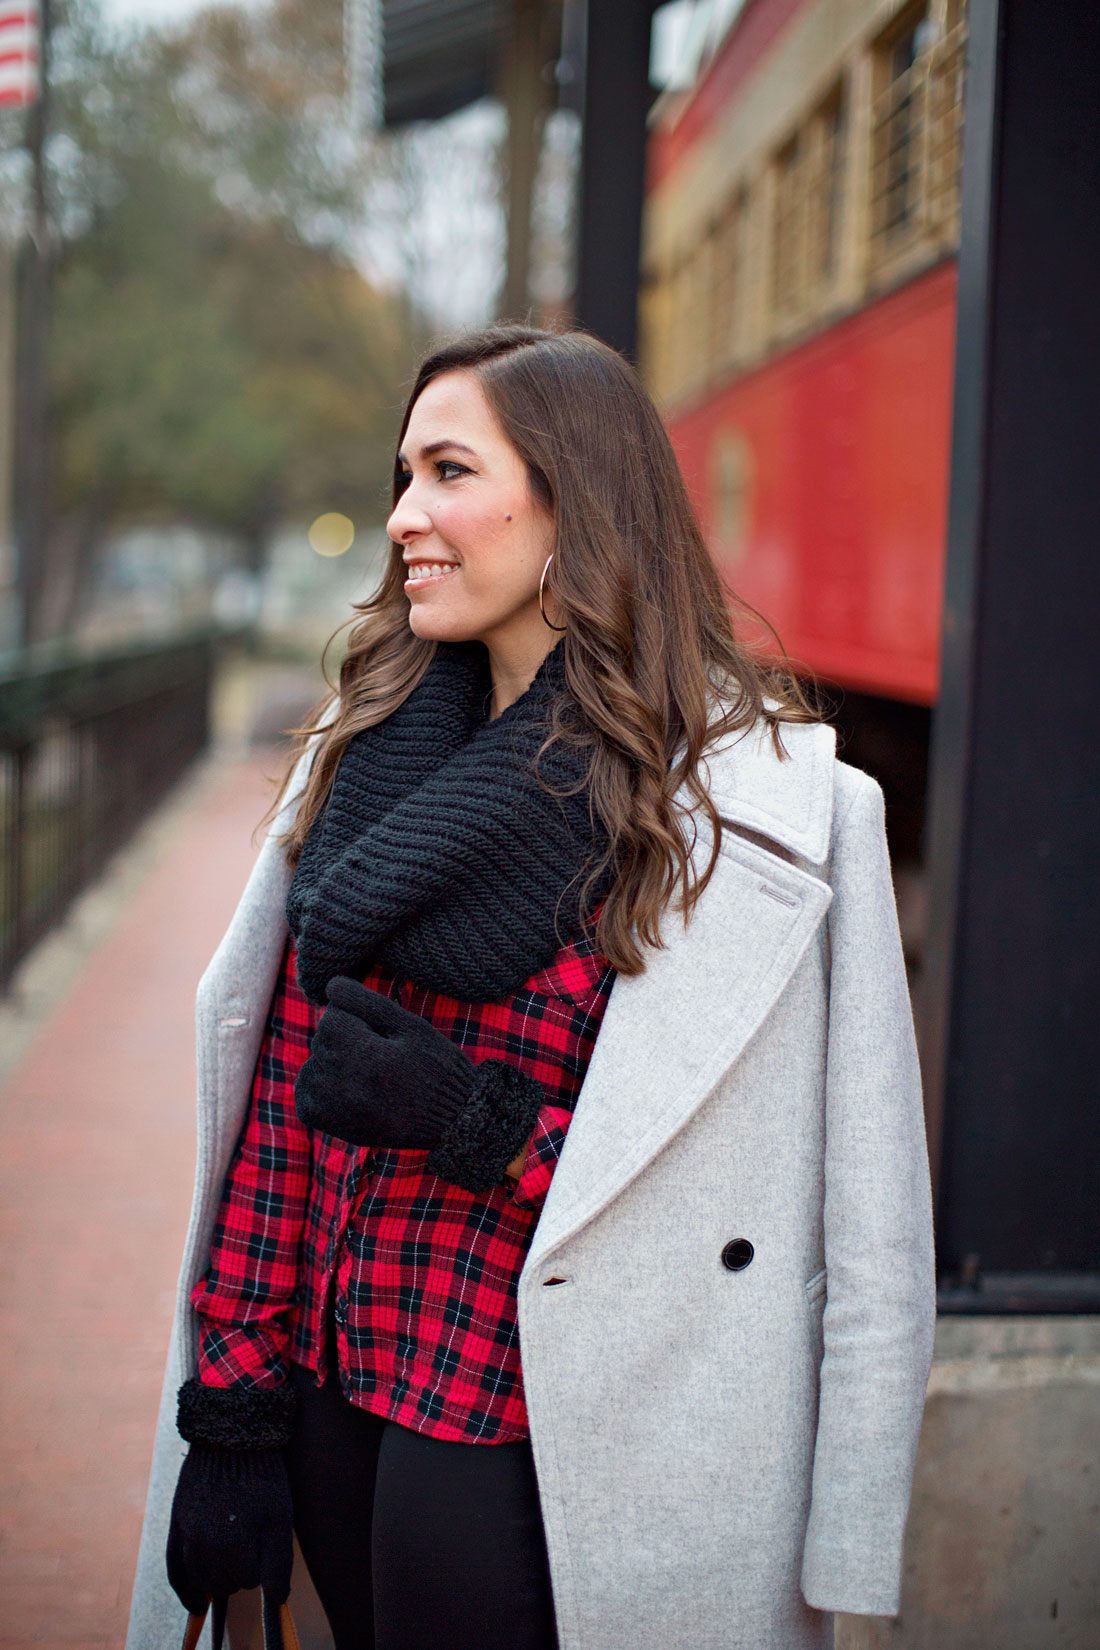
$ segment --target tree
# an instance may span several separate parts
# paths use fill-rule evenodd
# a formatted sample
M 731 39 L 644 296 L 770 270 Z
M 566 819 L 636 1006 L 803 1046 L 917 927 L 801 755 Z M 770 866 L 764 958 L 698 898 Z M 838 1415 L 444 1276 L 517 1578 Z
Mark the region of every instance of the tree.
M 352 254 L 362 227 L 365 153 L 343 123 L 340 9 L 334 0 L 279 0 L 265 11 L 210 10 L 181 31 L 120 39 L 106 34 L 88 0 L 69 0 L 56 37 L 55 124 L 50 156 L 58 237 L 51 371 L 56 477 L 49 608 L 38 615 L 39 634 L 71 624 L 97 545 L 108 528 L 133 520 L 191 520 L 232 533 L 248 566 L 258 565 L 267 530 L 279 517 L 334 508 L 377 521 L 391 458 L 395 410 L 412 348 L 407 306 L 372 289 L 355 267 Z

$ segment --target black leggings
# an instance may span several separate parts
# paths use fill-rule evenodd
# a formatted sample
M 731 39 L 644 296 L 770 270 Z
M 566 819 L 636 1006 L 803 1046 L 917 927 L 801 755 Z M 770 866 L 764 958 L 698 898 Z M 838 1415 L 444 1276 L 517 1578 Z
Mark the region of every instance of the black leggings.
M 298 1394 L 298 1420 L 287 1454 L 298 1542 L 334 1635 L 335 1650 L 557 1650 L 551 1586 L 530 1441 L 477 1445 L 433 1438 L 347 1402 L 340 1391 L 332 1357 L 326 1382 L 318 1389 L 313 1372 L 292 1364 L 291 1377 Z

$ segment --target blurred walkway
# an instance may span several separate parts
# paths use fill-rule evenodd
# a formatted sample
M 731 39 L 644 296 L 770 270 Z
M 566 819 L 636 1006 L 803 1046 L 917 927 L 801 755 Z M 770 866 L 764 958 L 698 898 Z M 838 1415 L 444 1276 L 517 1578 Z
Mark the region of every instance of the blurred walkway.
M 252 834 L 271 797 L 265 777 L 279 767 L 275 754 L 210 763 L 172 803 L 133 852 L 150 862 L 4 1082 L 0 1095 L 0 1192 L 5 1263 L 0 1310 L 0 1644 L 7 1650 L 91 1650 L 123 1644 L 175 1283 L 190 1201 L 194 1161 L 193 988 L 229 918 L 254 856 Z

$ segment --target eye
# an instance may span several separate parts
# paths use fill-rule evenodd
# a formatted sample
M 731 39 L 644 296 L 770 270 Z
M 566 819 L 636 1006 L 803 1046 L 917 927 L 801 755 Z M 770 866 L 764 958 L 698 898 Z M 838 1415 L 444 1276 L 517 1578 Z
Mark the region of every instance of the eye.
M 441 480 L 451 479 L 451 477 L 443 473 L 446 471 L 451 471 L 458 475 L 468 474 L 471 473 L 467 468 L 453 461 L 439 460 L 437 466 Z
M 411 471 L 405 470 L 398 470 L 395 479 L 398 491 L 403 491 L 409 484 L 412 478 Z

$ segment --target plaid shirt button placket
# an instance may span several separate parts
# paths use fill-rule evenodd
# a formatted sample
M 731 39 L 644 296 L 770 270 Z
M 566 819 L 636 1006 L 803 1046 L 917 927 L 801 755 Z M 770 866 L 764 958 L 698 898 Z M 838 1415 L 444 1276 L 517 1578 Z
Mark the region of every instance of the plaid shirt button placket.
M 293 1088 L 319 1015 L 297 988 L 292 944 L 286 950 L 257 1064 L 249 1113 L 226 1179 L 208 1270 L 191 1295 L 201 1326 L 199 1374 L 206 1384 L 274 1386 L 285 1380 L 290 1359 L 325 1375 L 325 1313 L 332 1290 L 339 1305 L 336 1334 L 344 1390 L 356 1403 L 428 1434 L 468 1442 L 502 1442 L 527 1436 L 516 1315 L 516 1283 L 566 1135 L 613 980 L 613 971 L 588 940 L 564 949 L 513 996 L 496 1004 L 464 1003 L 371 972 L 363 983 L 391 996 L 450 1035 L 473 1058 L 507 1058 L 543 1083 L 546 1094 L 517 1182 L 507 1177 L 488 1191 L 473 1195 L 425 1171 L 426 1151 L 359 1148 L 302 1127 L 294 1109 Z

